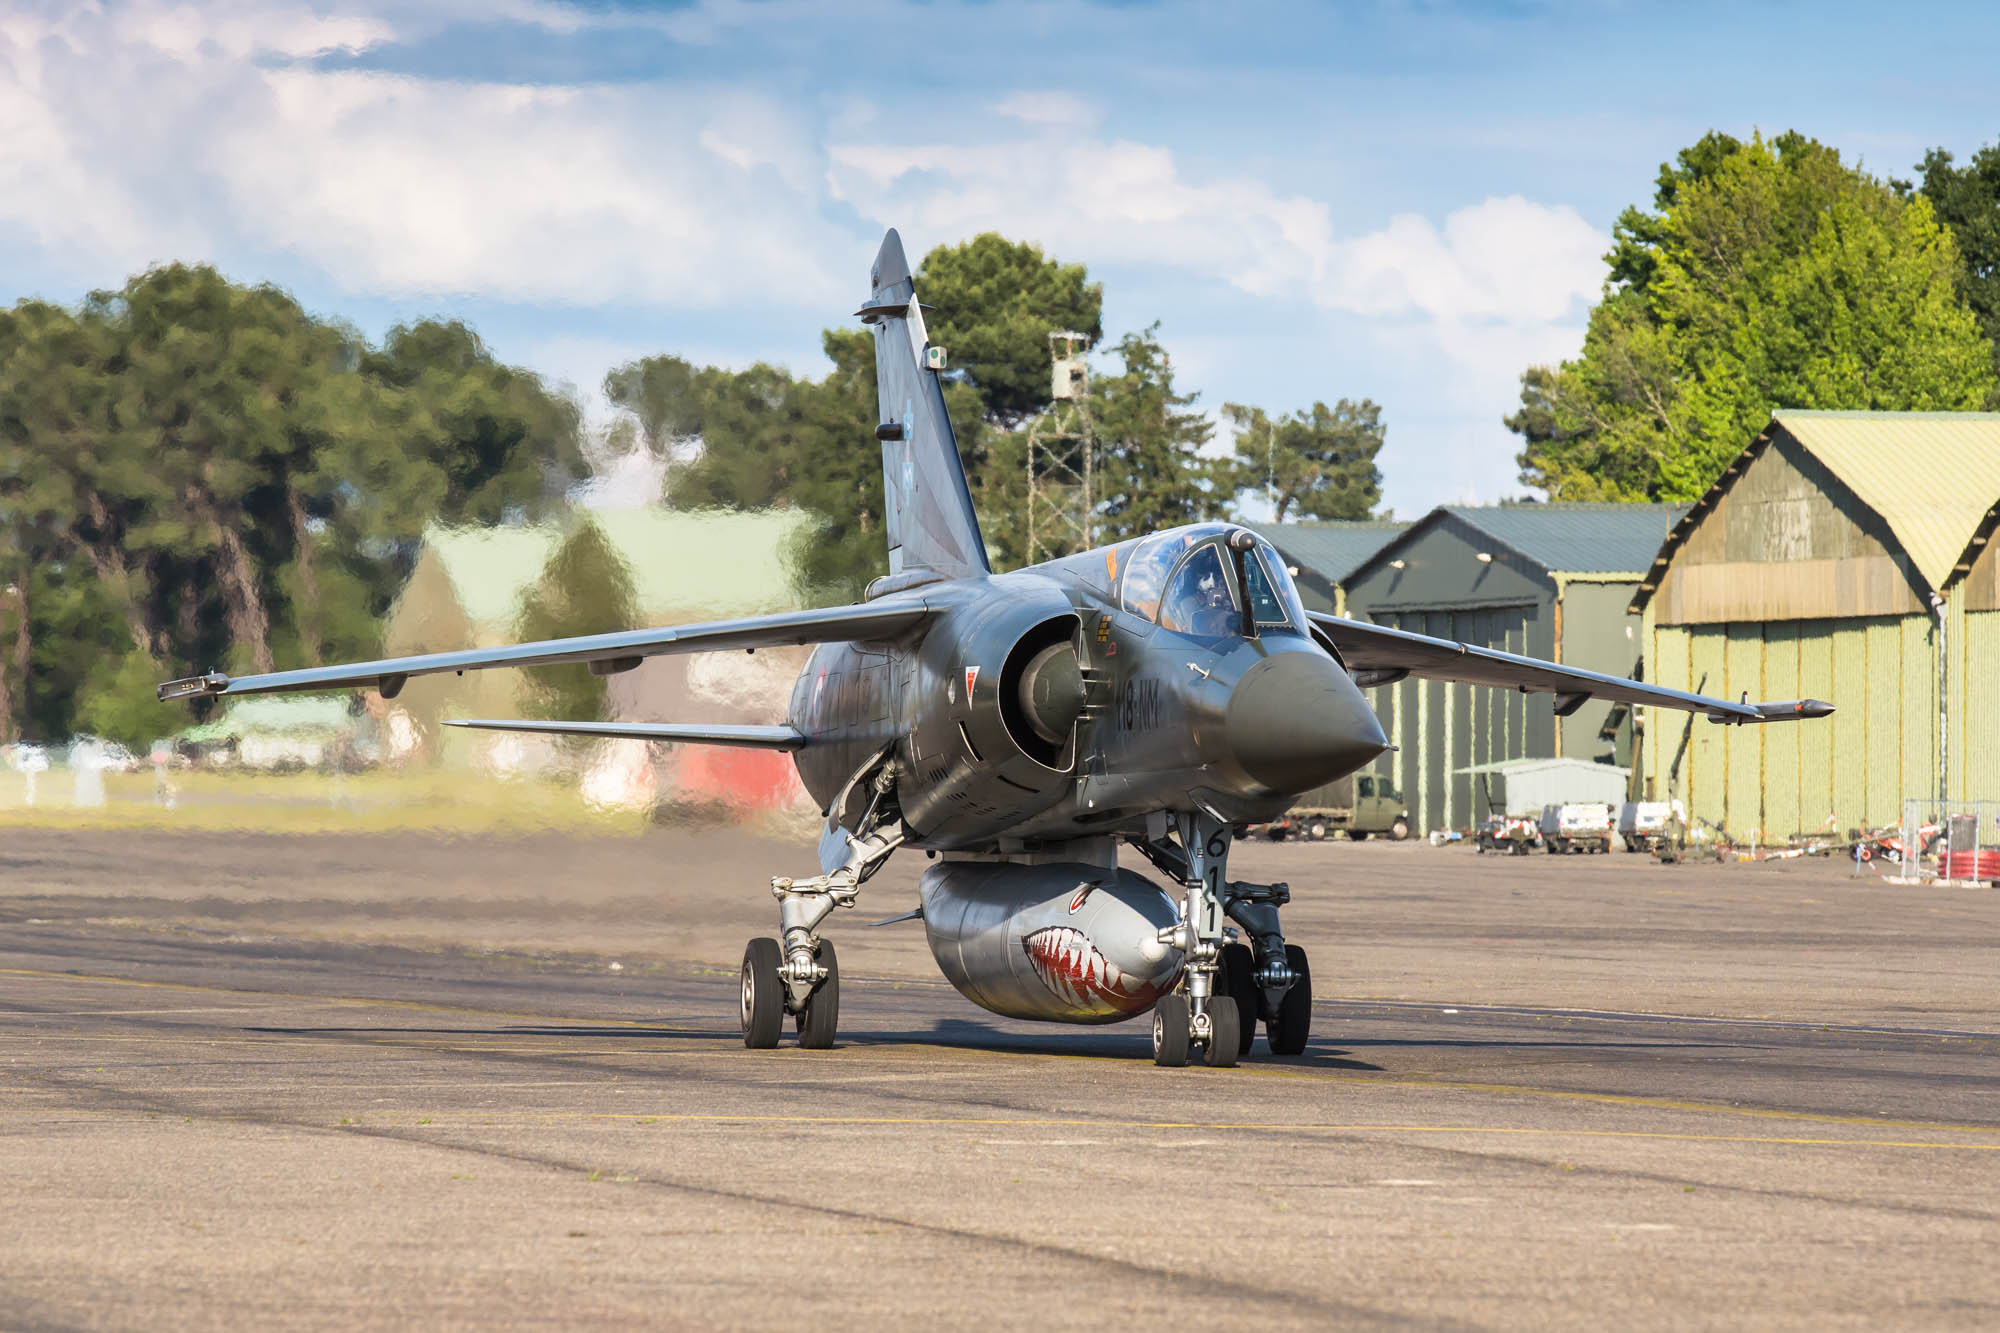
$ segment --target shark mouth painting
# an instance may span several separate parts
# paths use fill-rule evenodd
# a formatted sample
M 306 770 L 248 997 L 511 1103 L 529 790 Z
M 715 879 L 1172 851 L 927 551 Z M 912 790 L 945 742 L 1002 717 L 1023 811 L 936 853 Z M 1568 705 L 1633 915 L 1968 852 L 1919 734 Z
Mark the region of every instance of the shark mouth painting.
M 1151 1008 L 1177 978 L 1172 975 L 1157 983 L 1127 973 L 1104 957 L 1085 933 L 1071 926 L 1051 926 L 1035 931 L 1024 938 L 1023 946 L 1037 976 L 1061 999 L 1078 1009 L 1097 1013 L 1112 1012 L 1135 1014 Z

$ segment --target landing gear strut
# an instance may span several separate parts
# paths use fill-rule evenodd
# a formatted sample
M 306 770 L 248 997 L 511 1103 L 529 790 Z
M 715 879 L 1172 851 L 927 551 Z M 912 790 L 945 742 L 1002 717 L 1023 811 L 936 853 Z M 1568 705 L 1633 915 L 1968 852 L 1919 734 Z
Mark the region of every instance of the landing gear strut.
M 836 907 L 853 907 L 860 886 L 906 840 L 903 831 L 883 831 L 894 815 L 889 802 L 896 776 L 894 766 L 886 763 L 873 774 L 873 797 L 861 821 L 861 833 L 832 832 L 845 842 L 846 860 L 827 873 L 805 879 L 773 877 L 771 890 L 779 905 L 781 941 L 762 936 L 748 942 L 742 968 L 742 1030 L 746 1047 L 766 1049 L 776 1047 L 786 1013 L 795 1016 L 800 1047 L 825 1050 L 835 1043 L 839 1010 L 839 970 L 833 942 L 818 935 L 818 928 Z
M 1231 1067 L 1250 1049 L 1260 1017 L 1273 1055 L 1302 1054 L 1309 1037 L 1311 1009 L 1310 975 L 1304 949 L 1284 942 L 1278 910 L 1289 902 L 1289 887 L 1281 883 L 1265 885 L 1227 881 L 1226 868 L 1233 827 L 1205 813 L 1176 813 L 1178 848 L 1152 840 L 1140 846 L 1154 863 L 1183 882 L 1180 921 L 1160 934 L 1163 942 L 1181 950 L 1187 961 L 1181 988 L 1158 1003 L 1154 1013 L 1154 1054 L 1157 1065 L 1180 1066 L 1198 1049 L 1204 1064 Z M 1238 930 L 1223 925 L 1225 917 L 1236 922 L 1251 943 L 1237 943 Z

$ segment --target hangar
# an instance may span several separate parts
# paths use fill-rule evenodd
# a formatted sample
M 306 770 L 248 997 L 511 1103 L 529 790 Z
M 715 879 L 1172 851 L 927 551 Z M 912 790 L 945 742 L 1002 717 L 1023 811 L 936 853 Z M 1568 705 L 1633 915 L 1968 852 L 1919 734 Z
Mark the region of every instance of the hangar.
M 1347 614 L 1399 628 L 1621 675 L 1632 675 L 1641 657 L 1640 620 L 1626 609 L 1663 541 L 1684 513 L 1683 507 L 1645 504 L 1523 503 L 1492 506 L 1442 506 L 1426 515 L 1366 558 L 1343 582 Z M 1372 691 L 1384 728 L 1398 749 L 1376 763 L 1405 795 L 1418 831 L 1469 827 L 1485 814 L 1474 779 L 1461 770 L 1508 759 L 1566 757 L 1629 765 L 1633 740 L 1629 709 L 1593 700 L 1558 720 L 1551 697 L 1436 681 L 1408 680 Z
M 1692 815 L 1721 824 L 1736 836 L 1783 840 L 1794 832 L 1881 826 L 1898 820 L 1904 798 L 2000 798 L 2000 564 L 1991 541 L 2000 518 L 2000 414 L 1782 411 L 1774 417 L 1664 540 L 1630 606 L 1642 616 L 1648 673 L 1657 683 L 1729 697 L 1823 698 L 1839 707 L 1832 719 L 1812 727 L 1727 728 L 1662 716 L 1652 724 L 1641 767 L 1648 793 L 1682 793 Z

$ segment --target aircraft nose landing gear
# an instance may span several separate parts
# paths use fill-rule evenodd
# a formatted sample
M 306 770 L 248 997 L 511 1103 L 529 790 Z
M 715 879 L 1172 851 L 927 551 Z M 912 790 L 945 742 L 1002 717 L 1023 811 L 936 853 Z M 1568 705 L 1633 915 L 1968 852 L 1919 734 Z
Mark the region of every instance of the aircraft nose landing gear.
M 1185 1066 L 1196 1049 L 1211 1067 L 1231 1067 L 1249 1050 L 1261 1017 L 1272 1054 L 1296 1055 L 1305 1051 L 1310 1027 L 1311 983 L 1304 949 L 1284 943 L 1277 911 L 1290 900 L 1287 885 L 1231 883 L 1224 878 L 1231 837 L 1231 826 L 1205 814 L 1176 815 L 1180 855 L 1158 842 L 1142 847 L 1156 864 L 1181 878 L 1185 888 L 1179 922 L 1160 933 L 1162 942 L 1181 951 L 1187 961 L 1182 988 L 1160 1000 L 1154 1010 L 1153 1042 L 1156 1065 Z M 1233 942 L 1234 931 L 1223 926 L 1224 915 L 1237 921 L 1251 937 L 1252 945 Z
M 741 1019 L 745 1046 L 756 1050 L 776 1047 L 786 1013 L 795 1016 L 800 1047 L 826 1050 L 834 1045 L 839 1017 L 839 969 L 833 943 L 816 932 L 835 907 L 853 907 L 860 886 L 905 840 L 904 834 L 873 831 L 879 800 L 870 808 L 866 835 L 846 834 L 848 861 L 825 874 L 801 880 L 773 877 L 772 894 L 778 900 L 782 941 L 763 936 L 749 941 L 742 965 Z

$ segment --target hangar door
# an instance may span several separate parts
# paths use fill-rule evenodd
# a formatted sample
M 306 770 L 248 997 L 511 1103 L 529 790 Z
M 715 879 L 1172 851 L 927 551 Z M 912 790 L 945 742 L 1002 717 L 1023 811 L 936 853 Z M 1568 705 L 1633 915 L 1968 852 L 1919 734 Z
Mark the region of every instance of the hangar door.
M 1398 750 L 1377 763 L 1377 770 L 1387 771 L 1405 796 L 1416 832 L 1471 827 L 1486 814 L 1476 779 L 1457 773 L 1466 767 L 1513 758 L 1553 756 L 1554 721 L 1549 695 L 1524 695 L 1518 691 L 1411 678 L 1371 692 L 1384 729 Z M 1536 604 L 1436 610 L 1374 611 L 1372 620 L 1392 627 L 1521 654 L 1547 656 L 1549 649 Z

